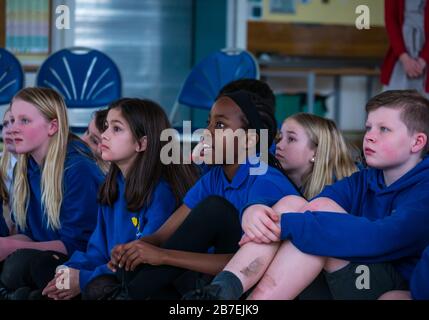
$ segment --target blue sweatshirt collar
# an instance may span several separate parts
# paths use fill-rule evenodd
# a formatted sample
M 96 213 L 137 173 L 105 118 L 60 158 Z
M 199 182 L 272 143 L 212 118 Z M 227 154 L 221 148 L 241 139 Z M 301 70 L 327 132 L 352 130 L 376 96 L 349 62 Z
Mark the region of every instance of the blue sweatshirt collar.
M 369 186 L 374 192 L 382 194 L 383 193 L 396 192 L 414 185 L 424 179 L 426 179 L 429 174 L 429 157 L 425 156 L 415 167 L 410 170 L 396 181 L 389 186 L 386 186 L 384 179 L 383 171 L 379 169 L 370 169 L 369 176 Z
M 36 174 L 40 173 L 40 167 L 37 163 L 33 158 L 34 157 L 30 156 L 28 158 L 28 166 L 27 170 L 30 177 Z
M 246 162 L 240 165 L 238 169 L 231 182 L 229 182 L 228 178 L 227 178 L 225 173 L 222 168 L 223 175 L 222 176 L 223 180 L 224 178 L 224 183 L 225 189 L 230 188 L 235 189 L 239 189 L 243 184 L 246 180 L 250 174 L 250 168 L 259 165 L 253 164 L 251 164 L 255 162 L 253 161 L 256 156 L 253 156 L 249 158 L 246 158 Z

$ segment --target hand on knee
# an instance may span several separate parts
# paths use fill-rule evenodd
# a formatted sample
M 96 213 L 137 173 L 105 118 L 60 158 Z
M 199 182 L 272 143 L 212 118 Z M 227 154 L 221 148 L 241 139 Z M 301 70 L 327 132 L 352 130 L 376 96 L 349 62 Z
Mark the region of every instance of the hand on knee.
M 334 201 L 328 198 L 321 197 L 314 200 L 308 203 L 303 209 L 303 211 L 322 211 L 331 212 L 342 213 L 346 213 L 346 211 Z
M 278 215 L 270 207 L 263 205 L 253 205 L 245 210 L 243 214 L 242 221 L 242 228 L 245 233 L 250 240 L 260 243 L 269 243 L 280 240 L 280 224 L 279 226 L 280 219 Z

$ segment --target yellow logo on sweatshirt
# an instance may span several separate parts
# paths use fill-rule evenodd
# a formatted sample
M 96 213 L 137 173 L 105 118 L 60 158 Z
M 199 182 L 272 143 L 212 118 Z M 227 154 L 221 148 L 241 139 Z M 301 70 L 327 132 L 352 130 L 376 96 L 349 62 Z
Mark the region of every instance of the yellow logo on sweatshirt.
M 141 230 L 141 222 L 139 218 L 140 217 L 133 217 L 132 216 L 131 221 L 133 225 L 136 229 L 136 239 L 140 239 L 142 236 L 143 235 Z M 143 225 L 144 227 L 144 223 L 143 221 Z
M 140 226 L 139 221 L 140 220 L 136 217 L 132 217 L 131 220 L 135 228 L 136 226 L 137 230 Z

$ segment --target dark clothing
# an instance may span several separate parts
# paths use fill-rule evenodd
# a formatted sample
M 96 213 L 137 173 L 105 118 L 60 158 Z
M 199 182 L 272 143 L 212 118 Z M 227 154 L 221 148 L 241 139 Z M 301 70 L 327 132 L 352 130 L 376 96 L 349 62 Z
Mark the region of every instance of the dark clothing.
M 193 209 L 185 220 L 172 236 L 166 242 L 162 247 L 168 249 L 192 252 L 207 253 L 211 247 L 214 249 L 214 253 L 220 254 L 235 253 L 239 248 L 238 243 L 242 235 L 242 231 L 237 210 L 233 205 L 223 198 L 215 196 L 211 196 L 204 200 Z M 133 272 L 125 272 L 124 279 L 120 279 L 120 272 L 118 275 L 120 280 L 124 280 L 128 293 L 129 297 L 133 299 L 144 299 L 156 297 L 164 299 L 160 292 L 165 290 L 175 283 L 177 284 L 179 277 L 186 277 L 185 274 L 188 270 L 167 265 L 155 266 L 145 264 L 140 266 Z M 195 288 L 195 284 L 190 284 L 185 284 Z M 182 280 L 182 284 L 188 282 Z
M 334 272 L 330 273 L 325 272 L 326 279 L 334 300 L 376 300 L 383 294 L 392 290 L 408 290 L 408 283 L 396 270 L 392 264 L 388 263 L 362 264 L 356 263 L 349 263 L 348 265 Z
M 54 278 L 57 266 L 63 264 L 67 259 L 67 255 L 53 251 L 42 251 L 34 249 L 20 249 L 8 256 L 8 257 L 4 262 L 0 280 L 3 286 L 9 290 L 15 290 L 21 287 L 28 287 L 33 290 L 40 289 L 44 289 L 48 282 Z

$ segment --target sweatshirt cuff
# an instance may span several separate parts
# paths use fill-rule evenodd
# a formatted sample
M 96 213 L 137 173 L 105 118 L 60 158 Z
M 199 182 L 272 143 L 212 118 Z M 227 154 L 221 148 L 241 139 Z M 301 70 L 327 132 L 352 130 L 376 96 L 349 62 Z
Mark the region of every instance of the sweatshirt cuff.
M 85 288 L 88 283 L 91 279 L 91 277 L 93 273 L 93 271 L 85 270 L 81 269 L 79 273 L 79 284 L 81 291 L 82 292 Z
M 280 239 L 283 240 L 287 240 L 292 238 L 292 236 L 296 237 L 301 234 L 303 229 L 305 218 L 304 213 L 293 213 L 289 212 L 291 213 L 286 213 L 281 215 L 281 228 Z

